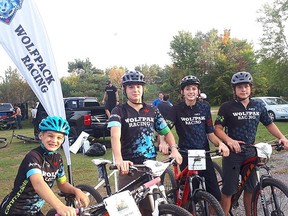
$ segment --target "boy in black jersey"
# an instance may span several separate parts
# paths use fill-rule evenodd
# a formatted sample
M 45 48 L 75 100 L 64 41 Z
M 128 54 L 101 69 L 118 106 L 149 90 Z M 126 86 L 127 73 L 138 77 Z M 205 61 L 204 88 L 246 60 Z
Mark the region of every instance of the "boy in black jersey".
M 238 179 L 241 163 L 245 160 L 254 156 L 257 152 L 252 148 L 248 148 L 241 152 L 241 148 L 240 145 L 254 145 L 258 125 L 260 121 L 268 130 L 272 135 L 279 139 L 279 143 L 283 143 L 285 149 L 288 149 L 288 141 L 283 134 L 282 134 L 269 116 L 264 104 L 259 100 L 250 99 L 252 91 L 253 78 L 249 72 L 237 72 L 232 76 L 231 83 L 233 88 L 235 100 L 230 101 L 222 104 L 218 112 L 217 118 L 215 122 L 215 134 L 227 144 L 231 150 L 229 157 L 223 158 L 222 164 L 223 170 L 222 206 L 225 213 L 227 216 L 230 208 L 232 195 L 237 191 Z M 252 192 L 255 185 L 255 181 L 253 176 L 254 172 L 249 179 L 249 183 L 244 191 L 244 199 L 245 211 L 247 216 L 251 215 L 251 210 Z M 225 127 L 225 133 L 223 130 Z
M 39 125 L 39 129 L 41 130 L 39 137 L 42 142 L 40 146 L 30 151 L 25 157 L 20 165 L 14 184 L 12 192 L 5 197 L 1 204 L 1 216 L 7 215 L 12 216 L 27 216 L 34 215 L 39 216 L 43 215 L 41 209 L 46 200 L 60 215 L 65 215 L 76 216 L 76 212 L 74 208 L 66 206 L 59 200 L 51 189 L 55 180 L 60 190 L 65 193 L 75 194 L 76 199 L 81 205 L 86 206 L 89 204 L 89 199 L 81 190 L 73 186 L 66 181 L 64 170 L 62 156 L 55 151 L 60 147 L 64 140 L 65 135 L 68 135 L 70 128 L 67 121 L 60 117 L 55 116 L 53 117 L 48 116 L 45 120 L 44 118 Z
M 129 166 L 134 164 L 142 164 L 146 159 L 156 160 L 156 150 L 154 144 L 154 129 L 159 134 L 164 135 L 171 149 L 171 157 L 175 158 L 179 165 L 182 161 L 182 158 L 177 149 L 173 135 L 159 111 L 155 106 L 147 104 L 143 102 L 143 95 L 145 82 L 143 73 L 136 71 L 129 71 L 123 75 L 122 79 L 123 91 L 127 98 L 127 102 L 121 105 L 116 106 L 112 111 L 108 124 L 108 127 L 111 131 L 111 144 L 116 164 L 120 172 L 119 179 L 119 186 L 120 188 L 130 182 L 138 176 L 136 172 L 135 176 L 126 175 L 129 170 Z M 143 213 L 143 209 L 139 210 Z M 139 205 L 143 207 L 144 205 Z
M 201 102 L 197 100 L 200 92 L 200 81 L 197 77 L 190 75 L 183 77 L 180 83 L 181 89 L 181 94 L 183 98 L 183 101 L 173 106 L 167 118 L 167 122 L 172 126 L 175 126 L 179 139 L 179 149 L 184 150 L 191 150 L 200 149 L 208 151 L 210 148 L 208 138 L 223 154 L 223 156 L 229 156 L 229 150 L 225 144 L 215 135 L 213 125 L 210 108 L 209 104 Z M 200 170 L 198 175 L 204 176 L 207 190 L 209 192 L 219 200 L 221 199 L 221 194 L 218 185 L 216 176 L 211 158 L 209 156 L 206 160 L 206 170 Z M 183 163 L 179 166 L 182 171 L 188 164 L 188 159 L 187 154 L 183 156 Z

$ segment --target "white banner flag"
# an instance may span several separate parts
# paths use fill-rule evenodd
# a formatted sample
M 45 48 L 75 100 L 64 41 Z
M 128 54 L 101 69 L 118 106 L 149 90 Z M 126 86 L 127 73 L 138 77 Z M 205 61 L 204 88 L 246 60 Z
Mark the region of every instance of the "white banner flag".
M 51 116 L 60 116 L 66 119 L 62 91 L 55 63 L 54 58 L 42 19 L 34 2 L 34 0 L 6 0 L 4 1 L 0 1 L 0 42 L 3 47 L 26 80 L 36 95 L 48 114 Z M 65 142 L 63 146 L 67 161 L 67 165 L 71 164 L 68 139 L 66 136 Z

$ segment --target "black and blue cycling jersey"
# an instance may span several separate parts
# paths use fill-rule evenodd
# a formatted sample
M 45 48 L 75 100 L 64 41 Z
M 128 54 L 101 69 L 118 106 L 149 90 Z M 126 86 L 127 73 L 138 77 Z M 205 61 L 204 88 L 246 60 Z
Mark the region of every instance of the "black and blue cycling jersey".
M 59 182 L 63 182 L 67 180 L 66 179 L 64 170 L 63 161 L 61 155 L 56 152 L 49 152 L 45 149 L 43 145 L 40 146 L 30 151 L 25 157 L 20 165 L 16 178 L 14 182 L 14 186 L 11 193 L 6 196 L 3 200 L 1 204 L 1 215 L 30 215 L 37 214 L 43 206 L 45 202 L 36 192 L 33 187 L 29 179 L 33 174 L 42 174 L 44 180 L 49 186 L 51 188 L 56 180 Z
M 179 139 L 178 145 L 180 149 L 186 149 L 184 150 L 193 149 L 202 149 L 209 150 L 209 143 L 207 138 L 207 134 L 214 132 L 213 124 L 210 110 L 210 106 L 206 103 L 196 102 L 196 104 L 192 106 L 187 106 L 184 101 L 180 103 L 173 106 L 167 118 L 168 123 L 175 126 Z
M 130 160 L 135 163 L 143 163 L 144 160 L 156 158 L 156 150 L 154 144 L 154 129 L 158 134 L 163 135 L 167 134 L 170 130 L 166 123 L 164 119 L 157 108 L 151 105 L 148 105 L 144 103 L 142 108 L 138 111 L 137 111 L 126 103 L 121 105 L 116 106 L 112 111 L 108 124 L 108 128 L 115 127 L 121 127 L 121 150 L 122 156 L 124 160 Z
M 217 117 L 215 121 L 215 125 L 220 125 L 224 128 L 227 135 L 234 140 L 243 141 L 247 144 L 254 144 L 256 136 L 257 128 L 260 121 L 264 126 L 266 126 L 272 123 L 272 120 L 268 114 L 267 110 L 265 107 L 264 103 L 257 99 L 250 99 L 249 103 L 245 109 L 244 105 L 242 103 L 235 100 L 223 103 L 219 109 Z

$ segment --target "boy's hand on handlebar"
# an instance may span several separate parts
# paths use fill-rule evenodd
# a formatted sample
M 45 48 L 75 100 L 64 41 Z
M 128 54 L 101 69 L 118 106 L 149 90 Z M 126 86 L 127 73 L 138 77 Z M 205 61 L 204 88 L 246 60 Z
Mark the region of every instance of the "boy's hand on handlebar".
M 287 150 L 288 150 L 288 138 L 287 140 L 284 136 L 284 138 L 279 139 L 279 143 L 283 144 L 284 145 L 284 149 Z
M 222 156 L 227 157 L 229 156 L 230 152 L 229 148 L 223 143 L 221 142 L 219 145 L 218 149 L 220 153 L 221 151 L 222 155 Z
M 75 216 L 77 215 L 76 211 L 77 210 L 72 207 L 67 206 L 63 205 L 61 208 L 57 209 L 57 214 L 55 215 L 68 216 Z
M 88 206 L 90 201 L 87 195 L 81 191 L 81 190 L 77 188 L 75 192 L 75 198 L 77 201 L 79 205 L 78 207 L 86 207 Z
M 183 159 L 177 148 L 172 148 L 171 151 L 171 155 L 170 153 L 169 157 L 175 158 L 176 162 L 176 163 L 180 165 L 181 164 Z
M 133 162 L 129 161 L 122 160 L 120 161 L 115 161 L 115 165 L 116 165 L 120 173 L 121 172 L 123 174 L 128 174 L 129 170 L 129 167 L 133 165 Z
M 245 142 L 243 141 L 239 141 L 231 139 L 231 140 L 228 141 L 227 144 L 230 149 L 236 153 L 240 153 L 241 152 L 241 148 L 240 146 L 241 144 L 245 144 Z

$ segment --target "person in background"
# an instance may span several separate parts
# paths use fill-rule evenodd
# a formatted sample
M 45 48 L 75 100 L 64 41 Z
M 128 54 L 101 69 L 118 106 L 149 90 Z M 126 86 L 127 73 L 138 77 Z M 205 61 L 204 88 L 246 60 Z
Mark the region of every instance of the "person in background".
M 169 95 L 167 94 L 166 93 L 163 97 L 163 101 L 162 101 L 159 103 L 158 103 L 157 107 L 164 118 L 165 119 L 167 119 L 168 114 L 170 111 L 172 106 L 174 106 L 170 103 L 169 102 Z
M 31 110 L 31 114 L 32 122 L 33 126 L 35 123 L 35 121 L 37 113 L 37 109 L 33 106 Z
M 152 104 L 153 106 L 157 107 L 159 103 L 163 101 L 164 93 L 163 92 L 159 92 L 158 97 L 158 98 L 153 101 Z M 168 104 L 172 105 L 173 104 L 169 101 L 168 100 Z
M 14 106 L 15 111 L 13 115 L 11 116 L 14 117 L 15 117 L 17 123 L 17 127 L 18 129 L 22 129 L 22 125 L 21 120 L 22 122 L 22 116 L 20 107 L 16 104 Z
M 167 122 L 170 127 L 176 126 L 175 128 L 179 138 L 179 149 L 183 151 L 201 149 L 209 152 L 210 148 L 209 141 L 213 143 L 223 155 L 226 158 L 229 154 L 229 150 L 227 146 L 214 134 L 214 130 L 210 108 L 210 106 L 205 103 L 198 102 L 198 98 L 200 91 L 200 80 L 196 77 L 192 75 L 188 75 L 183 78 L 180 83 L 180 90 L 183 101 L 173 106 L 167 117 Z M 212 194 L 217 200 L 221 201 L 221 195 L 213 165 L 212 159 L 208 156 L 206 159 L 206 170 L 200 170 L 198 175 L 205 177 L 205 184 L 208 192 Z M 188 166 L 188 154 L 179 152 L 183 155 L 183 162 L 180 166 L 181 171 Z
M 105 104 L 105 111 L 108 118 L 109 119 L 111 112 L 114 107 L 119 104 L 119 97 L 117 89 L 112 83 L 109 79 L 106 84 L 105 92 L 103 97 L 102 104 Z
M 76 210 L 72 207 L 67 206 L 59 200 L 52 190 L 51 188 L 56 180 L 59 190 L 65 193 L 74 194 L 80 206 L 88 206 L 89 202 L 89 198 L 79 189 L 68 183 L 65 175 L 63 161 L 62 157 L 57 151 L 64 141 L 65 135 L 69 135 L 70 126 L 66 120 L 57 116 L 48 116 L 47 118 L 43 119 L 39 125 L 40 132 L 39 137 L 41 141 L 41 144 L 27 153 L 20 165 L 11 193 L 4 198 L 0 206 L 0 210 L 1 216 L 9 215 L 14 216 L 26 215 L 27 216 L 40 216 L 45 215 L 40 211 L 46 201 L 56 210 L 58 214 L 63 215 L 76 216 Z
M 231 197 L 237 190 L 241 164 L 245 160 L 255 156 L 256 152 L 254 148 L 246 148 L 244 152 L 241 149 L 241 145 L 254 145 L 258 126 L 260 122 L 265 126 L 270 133 L 278 139 L 280 143 L 284 144 L 284 148 L 288 151 L 288 139 L 282 134 L 278 128 L 273 122 L 268 113 L 263 102 L 256 99 L 251 99 L 253 84 L 253 78 L 249 72 L 237 72 L 232 76 L 231 81 L 232 89 L 233 87 L 234 100 L 222 104 L 219 109 L 217 117 L 215 121 L 215 134 L 228 145 L 227 146 L 231 149 L 229 157 L 224 157 L 222 161 L 223 174 L 222 205 L 225 215 L 228 215 L 231 203 Z M 250 176 L 247 184 L 244 190 L 244 203 L 246 216 L 251 215 L 252 192 L 256 184 L 255 179 L 255 171 Z
M 154 144 L 154 130 L 165 137 L 171 151 L 170 157 L 176 158 L 177 163 L 181 164 L 182 158 L 177 149 L 177 146 L 173 135 L 157 107 L 144 103 L 143 98 L 145 79 L 143 74 L 138 71 L 128 71 L 123 75 L 122 80 L 123 92 L 127 99 L 126 103 L 116 106 L 112 111 L 108 124 L 108 128 L 110 128 L 111 140 L 111 145 L 116 165 L 119 171 L 119 179 L 118 177 L 119 189 L 141 175 L 141 172 L 133 174 L 133 176 L 127 175 L 129 170 L 129 166 L 134 164 L 141 164 L 146 160 L 156 160 L 157 153 Z M 143 215 L 151 215 L 151 210 L 148 203 L 144 204 L 142 202 L 140 210 Z M 147 202 L 147 198 L 143 202 Z

